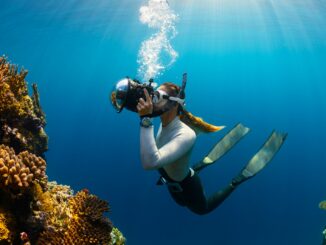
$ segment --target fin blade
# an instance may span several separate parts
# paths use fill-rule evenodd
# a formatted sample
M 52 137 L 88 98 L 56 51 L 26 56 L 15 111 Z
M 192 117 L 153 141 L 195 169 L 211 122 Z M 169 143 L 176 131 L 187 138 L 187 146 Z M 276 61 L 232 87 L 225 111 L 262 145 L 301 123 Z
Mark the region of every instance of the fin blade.
M 251 159 L 247 165 L 242 171 L 242 175 L 246 177 L 247 178 L 251 177 L 255 175 L 263 169 L 273 158 L 280 149 L 284 142 L 287 136 L 287 134 L 274 131 L 273 131 L 269 138 L 266 141 L 262 147 Z
M 203 160 L 203 162 L 209 164 L 214 162 L 221 158 L 224 155 L 236 144 L 250 131 L 250 129 L 244 126 L 240 123 L 239 123 L 224 136 L 213 148 L 209 153 Z
M 204 159 L 199 162 L 193 166 L 192 167 L 195 171 L 199 171 L 218 160 L 224 155 L 247 134 L 250 130 L 250 129 L 244 126 L 240 123 L 239 123 L 234 127 L 218 142 L 216 144 L 212 149 L 204 158 Z

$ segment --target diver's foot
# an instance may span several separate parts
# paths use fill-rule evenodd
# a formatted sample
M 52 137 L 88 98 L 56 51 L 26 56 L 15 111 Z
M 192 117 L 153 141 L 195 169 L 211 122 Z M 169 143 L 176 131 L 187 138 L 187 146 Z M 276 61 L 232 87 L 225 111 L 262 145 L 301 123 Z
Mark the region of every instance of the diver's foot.
M 235 188 L 242 183 L 250 178 L 251 177 L 245 177 L 241 172 L 240 174 L 232 179 L 231 185 L 234 189 Z

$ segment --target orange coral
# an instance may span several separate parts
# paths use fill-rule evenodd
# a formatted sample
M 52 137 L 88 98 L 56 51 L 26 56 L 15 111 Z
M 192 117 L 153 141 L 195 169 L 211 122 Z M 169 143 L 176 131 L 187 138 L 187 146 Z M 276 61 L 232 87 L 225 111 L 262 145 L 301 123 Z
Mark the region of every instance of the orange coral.
M 29 187 L 32 182 L 36 180 L 41 183 L 46 182 L 47 178 L 45 172 L 46 166 L 46 162 L 42 158 L 30 153 L 26 151 L 16 155 L 13 149 L 7 146 L 0 145 L 0 184 L 6 187 L 14 189 L 21 189 Z
M 109 244 L 111 238 L 110 234 L 112 230 L 112 224 L 102 213 L 109 211 L 108 203 L 100 199 L 94 195 L 89 194 L 88 191 L 81 191 L 69 200 L 69 207 L 71 211 L 71 216 L 65 232 L 56 232 L 52 230 L 48 231 L 42 233 L 38 241 L 41 244 L 62 245 L 60 244 L 71 245 L 77 244 L 81 245 L 100 244 L 102 245 Z

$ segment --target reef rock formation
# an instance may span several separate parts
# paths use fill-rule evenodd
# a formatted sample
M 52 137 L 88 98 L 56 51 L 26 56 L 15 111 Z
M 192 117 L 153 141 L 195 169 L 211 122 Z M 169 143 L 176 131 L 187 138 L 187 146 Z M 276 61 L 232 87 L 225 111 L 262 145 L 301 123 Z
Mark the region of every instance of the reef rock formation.
M 326 210 L 326 200 L 323 201 L 319 203 L 319 208 L 325 210 Z M 323 235 L 323 241 L 322 245 L 326 245 L 326 227 L 325 227 L 322 233 Z
M 319 203 L 319 208 L 325 210 L 326 210 L 326 200 Z
M 39 96 L 37 86 L 33 83 L 33 94 L 31 98 L 28 94 L 28 90 L 25 78 L 28 72 L 22 68 L 19 73 L 17 66 L 9 64 L 5 57 L 0 57 L 0 144 L 4 144 L 13 147 L 17 153 L 26 150 L 37 155 L 42 155 L 48 149 L 48 138 L 44 130 L 46 122 L 45 119 L 45 115 L 40 107 Z
M 18 73 L 17 67 L 8 63 L 4 57 L 0 58 L 0 245 L 14 245 L 18 244 L 29 245 L 33 244 L 48 245 L 125 245 L 125 239 L 119 230 L 113 227 L 112 223 L 104 214 L 109 211 L 108 203 L 91 194 L 85 189 L 75 195 L 69 186 L 60 185 L 55 182 L 49 182 L 46 173 L 46 162 L 43 157 L 44 153 L 47 149 L 48 138 L 44 131 L 45 123 L 45 116 L 40 106 L 39 95 L 35 83 L 33 87 L 33 96 L 29 97 L 25 77 L 27 73 L 24 69 Z

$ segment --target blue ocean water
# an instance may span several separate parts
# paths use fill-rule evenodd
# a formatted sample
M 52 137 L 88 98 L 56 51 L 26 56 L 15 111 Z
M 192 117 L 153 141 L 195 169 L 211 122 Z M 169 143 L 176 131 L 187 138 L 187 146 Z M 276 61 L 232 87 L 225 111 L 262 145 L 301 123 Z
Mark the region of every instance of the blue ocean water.
M 174 203 L 165 188 L 155 186 L 158 173 L 143 170 L 140 163 L 139 150 L 139 118 L 127 110 L 118 115 L 110 105 L 108 94 L 115 82 L 126 75 L 133 77 L 138 73 L 137 55 L 142 41 L 151 35 L 151 31 L 139 22 L 139 8 L 148 1 L 107 0 L 80 1 L 72 0 L 41 1 L 33 0 L 2 0 L 0 10 L 0 53 L 8 56 L 11 61 L 29 70 L 28 83 L 38 82 L 43 108 L 47 115 L 48 124 L 46 130 L 50 138 L 49 150 L 46 154 L 49 178 L 71 186 L 76 190 L 87 188 L 93 193 L 109 201 L 111 208 L 110 218 L 126 237 L 129 244 L 151 245 L 178 244 L 232 245 L 236 244 L 265 245 L 304 245 L 321 244 L 321 233 L 326 223 L 326 213 L 318 208 L 318 203 L 326 198 L 326 155 L 325 150 L 326 126 L 326 2 L 319 0 L 257 0 L 243 1 L 237 0 L 169 1 L 171 8 L 180 16 L 176 25 L 178 34 L 171 42 L 179 56 L 174 64 L 157 78 L 157 82 L 170 81 L 181 83 L 182 72 L 188 72 L 187 107 L 193 114 L 200 116 L 210 123 L 228 126 L 223 132 L 199 136 L 191 158 L 193 162 L 200 160 L 216 142 L 237 122 L 241 122 L 252 129 L 251 133 L 227 155 L 200 174 L 208 194 L 225 186 L 259 148 L 273 129 L 289 133 L 288 138 L 282 149 L 267 168 L 253 179 L 239 187 L 218 209 L 206 216 L 198 216 Z

